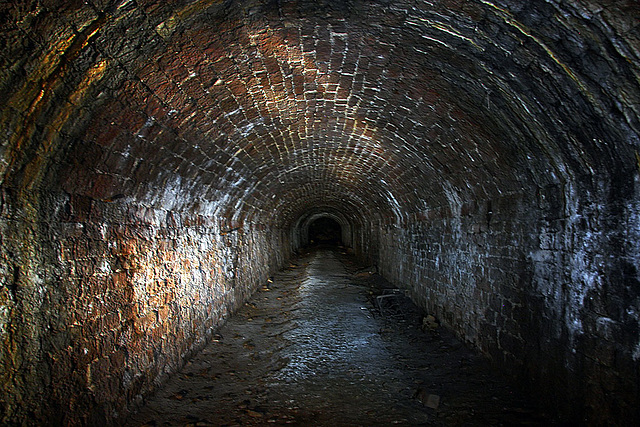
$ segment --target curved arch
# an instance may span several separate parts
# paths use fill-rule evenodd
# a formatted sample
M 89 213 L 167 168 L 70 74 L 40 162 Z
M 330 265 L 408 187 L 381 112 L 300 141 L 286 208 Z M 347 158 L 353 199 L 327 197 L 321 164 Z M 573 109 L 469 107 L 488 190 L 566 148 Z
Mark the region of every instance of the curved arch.
M 353 241 L 353 235 L 354 229 L 352 224 L 346 216 L 340 212 L 336 211 L 332 212 L 328 211 L 323 211 L 315 213 L 309 213 L 300 217 L 297 221 L 292 231 L 293 233 L 292 240 L 297 247 L 295 249 L 309 245 L 309 226 L 315 221 L 321 218 L 329 218 L 337 222 L 341 226 L 342 240 L 343 245 L 347 247 L 352 247 Z

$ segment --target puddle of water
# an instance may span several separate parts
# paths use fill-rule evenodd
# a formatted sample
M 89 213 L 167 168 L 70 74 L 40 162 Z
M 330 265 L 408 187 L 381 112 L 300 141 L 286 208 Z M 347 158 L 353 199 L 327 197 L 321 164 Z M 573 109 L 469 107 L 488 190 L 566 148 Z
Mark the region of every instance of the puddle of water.
M 351 286 L 345 268 L 335 257 L 332 252 L 319 252 L 307 268 L 306 278 L 298 289 L 299 301 L 296 306 L 296 322 L 298 327 L 283 336 L 292 343 L 282 354 L 290 363 L 273 377 L 275 382 L 314 377 L 320 374 L 338 376 L 349 378 L 354 370 L 358 371 L 368 367 L 370 372 L 382 360 L 392 360 L 391 355 L 386 351 L 378 333 L 380 325 L 374 321 L 367 307 L 368 302 L 360 287 Z

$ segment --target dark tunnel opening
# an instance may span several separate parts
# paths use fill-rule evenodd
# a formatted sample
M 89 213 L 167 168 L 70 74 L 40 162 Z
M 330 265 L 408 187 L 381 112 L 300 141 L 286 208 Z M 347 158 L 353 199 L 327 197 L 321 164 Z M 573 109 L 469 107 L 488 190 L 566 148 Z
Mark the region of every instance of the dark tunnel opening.
M 311 246 L 326 245 L 338 246 L 343 244 L 342 239 L 342 229 L 339 223 L 333 219 L 327 217 L 323 217 L 316 220 L 310 224 L 308 233 L 309 243 Z

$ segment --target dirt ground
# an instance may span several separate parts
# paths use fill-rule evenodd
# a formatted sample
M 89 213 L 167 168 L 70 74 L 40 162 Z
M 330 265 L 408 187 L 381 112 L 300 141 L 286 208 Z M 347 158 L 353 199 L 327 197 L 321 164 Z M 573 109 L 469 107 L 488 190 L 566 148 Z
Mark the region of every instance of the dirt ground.
M 303 254 L 262 288 L 222 327 L 208 346 L 188 362 L 184 369 L 167 382 L 127 424 L 131 426 L 246 426 L 271 425 L 326 426 L 376 426 L 399 425 L 452 426 L 549 425 L 553 423 L 535 407 L 530 399 L 511 388 L 500 375 L 490 369 L 485 360 L 457 340 L 433 318 L 427 316 L 399 291 L 374 272 L 355 264 L 352 258 L 339 249 L 320 248 Z

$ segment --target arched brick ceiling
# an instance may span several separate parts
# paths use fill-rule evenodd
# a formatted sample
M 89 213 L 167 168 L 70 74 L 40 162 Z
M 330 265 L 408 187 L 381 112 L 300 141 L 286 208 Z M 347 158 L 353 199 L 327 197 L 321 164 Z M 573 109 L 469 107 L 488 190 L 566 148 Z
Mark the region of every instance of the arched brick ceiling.
M 231 220 L 290 225 L 306 211 L 322 206 L 356 216 L 396 223 L 431 209 L 446 208 L 461 198 L 483 198 L 635 167 L 633 151 L 637 149 L 638 57 L 636 2 L 620 2 L 615 6 L 573 1 L 303 1 L 123 1 L 114 3 L 94 0 L 82 2 L 22 2 L 4 7 L 5 44 L 2 59 L 7 107 L 2 117 L 7 139 L 0 171 L 5 181 L 20 189 L 58 188 L 104 200 L 129 200 L 172 209 L 189 209 L 207 214 L 218 213 Z

